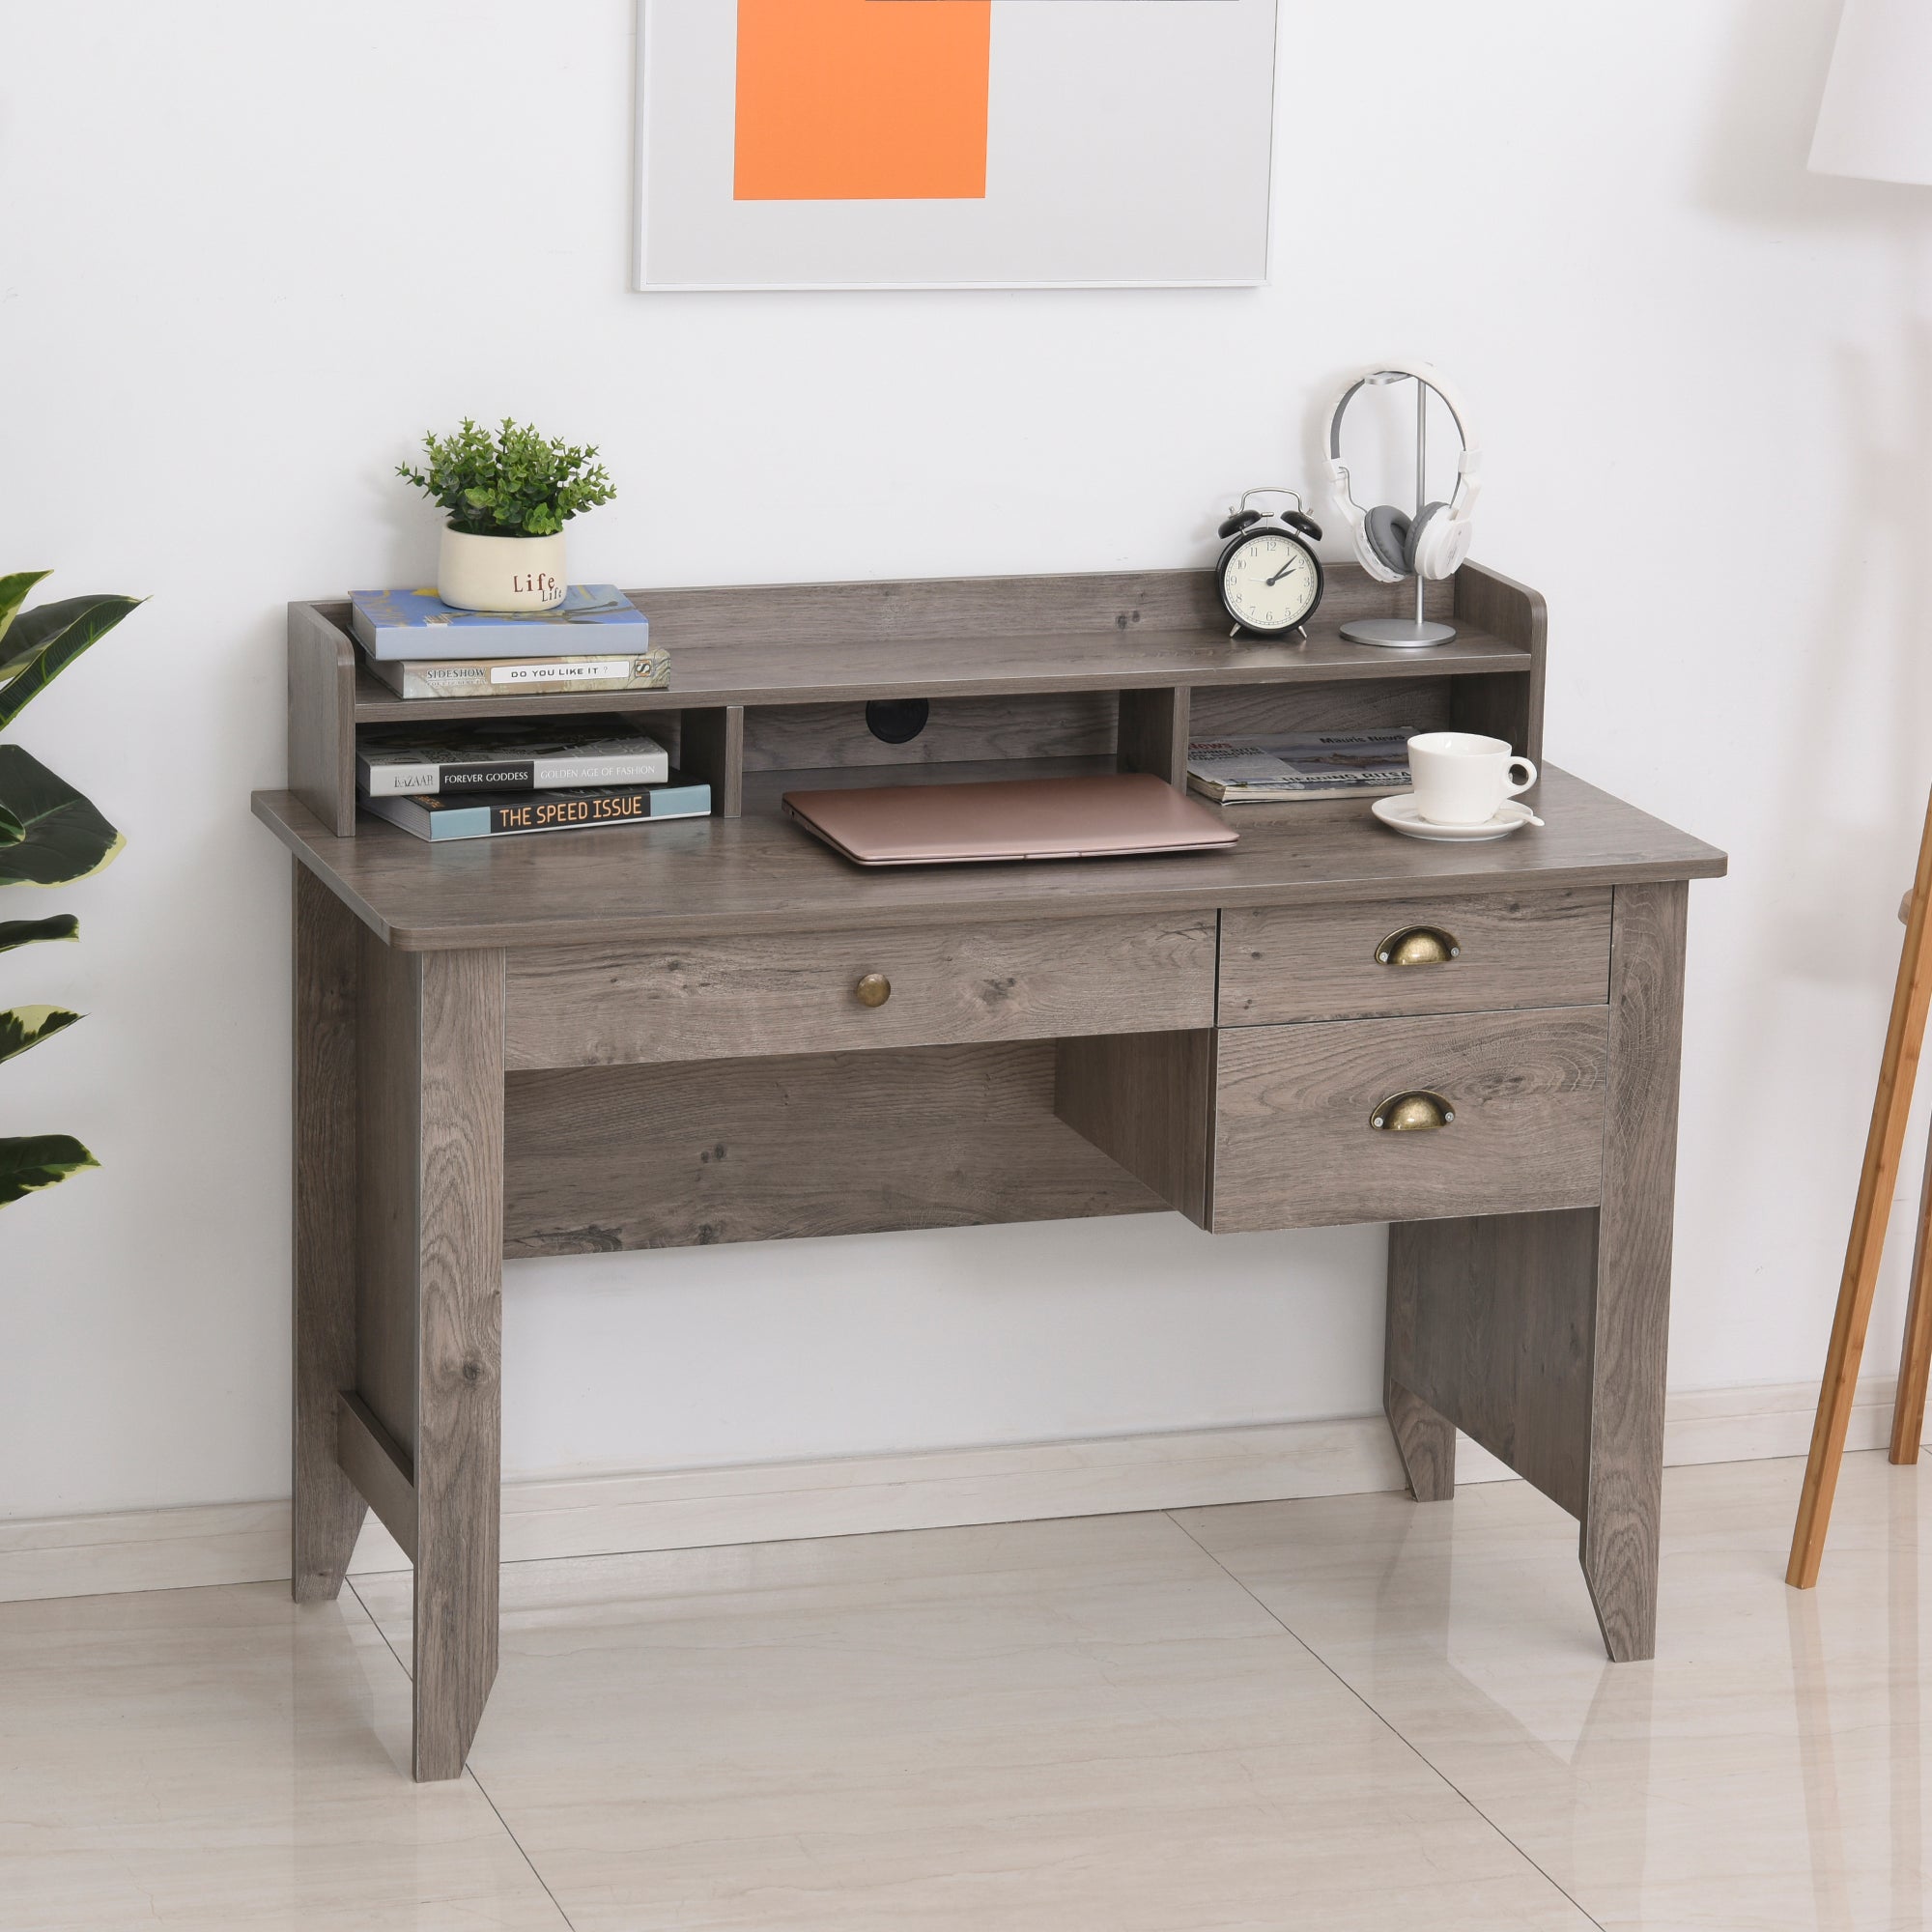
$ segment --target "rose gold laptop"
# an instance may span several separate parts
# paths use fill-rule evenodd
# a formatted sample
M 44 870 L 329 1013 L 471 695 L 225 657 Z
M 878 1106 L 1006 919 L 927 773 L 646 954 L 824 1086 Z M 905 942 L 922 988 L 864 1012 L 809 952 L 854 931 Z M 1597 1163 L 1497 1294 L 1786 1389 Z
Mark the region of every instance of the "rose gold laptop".
M 901 866 L 1085 858 L 1208 850 L 1232 846 L 1239 836 L 1215 812 L 1151 774 L 1102 775 L 1070 778 L 806 791 L 784 793 L 782 807 L 799 824 L 848 858 L 865 866 Z

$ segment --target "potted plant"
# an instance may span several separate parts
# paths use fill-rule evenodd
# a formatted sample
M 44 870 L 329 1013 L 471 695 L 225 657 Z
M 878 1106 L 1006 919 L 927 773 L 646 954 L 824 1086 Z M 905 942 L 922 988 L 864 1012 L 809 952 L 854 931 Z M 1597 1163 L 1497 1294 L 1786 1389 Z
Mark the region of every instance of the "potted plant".
M 0 743 L 0 885 L 58 886 L 83 879 L 111 862 L 126 841 L 91 802 L 17 746 Z M 46 571 L 0 575 L 0 730 L 4 730 L 51 680 L 137 606 L 139 599 L 114 595 L 78 596 L 21 611 L 26 597 Z M 99 1163 L 88 1149 L 68 1134 L 0 1135 L 0 1208 Z M 0 1062 L 27 1050 L 78 1021 L 79 1013 L 43 1005 L 0 1009 Z M 0 954 L 35 942 L 78 939 L 78 921 L 71 914 L 34 920 L 0 919 Z
M 438 595 L 457 609 L 496 611 L 543 611 L 563 603 L 568 587 L 563 526 L 571 518 L 612 499 L 615 491 L 593 447 L 572 446 L 505 418 L 495 436 L 467 417 L 450 437 L 425 436 L 426 467 L 398 466 L 399 472 L 449 514 L 439 552 Z

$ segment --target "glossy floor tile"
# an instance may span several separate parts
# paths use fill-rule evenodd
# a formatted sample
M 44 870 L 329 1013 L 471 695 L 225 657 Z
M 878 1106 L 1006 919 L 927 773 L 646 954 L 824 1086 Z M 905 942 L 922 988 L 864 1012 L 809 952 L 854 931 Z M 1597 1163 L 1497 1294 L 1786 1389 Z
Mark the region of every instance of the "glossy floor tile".
M 1801 1467 L 1792 1462 L 1675 1469 L 1667 1477 L 1661 1652 L 1655 1664 L 1607 1666 L 1577 1567 L 1575 1523 L 1520 1483 L 1473 1486 L 1448 1506 L 1380 1495 L 508 1566 L 501 1671 L 465 1779 L 419 1787 L 407 1778 L 409 1577 L 361 1578 L 362 1598 L 297 1611 L 270 1585 L 0 1605 L 0 1932 L 184 1928 L 576 1927 L 578 1932 L 1219 1932 L 1647 1928 L 1647 1932 L 1923 1932 L 1931 1900 L 1932 1467 L 1896 1471 L 1871 1454 L 1848 1459 L 1822 1587 L 1800 1597 L 1780 1581 Z
M 970 1928 L 978 1932 L 1199 1932 L 1208 1928 L 1587 1928 L 1587 1919 L 1167 1518 L 1143 1515 L 517 1567 L 508 1570 L 500 1673 L 470 1764 L 578 1932 L 700 1932 L 700 1928 Z M 406 1577 L 366 1580 L 365 1597 L 400 1645 L 409 1605 Z
M 565 1921 L 473 1780 L 419 1788 L 407 1781 L 409 1682 L 356 1602 L 296 1610 L 283 1587 L 252 1585 L 0 1605 L 0 1926 L 17 1932 L 120 1932 L 120 1928 L 287 1928 L 298 1932 L 389 1932 L 389 1928 L 561 1928 Z
M 1927 1682 L 1932 1671 L 1932 1467 L 1893 1469 L 1878 1455 L 1847 1459 L 1821 1587 L 1796 1594 L 1781 1579 L 1803 1465 L 1789 1462 L 1682 1468 L 1667 1473 L 1658 1661 L 1615 1667 L 1605 1663 L 1576 1561 L 1575 1524 L 1522 1484 L 1488 1485 L 1426 1509 L 1394 1495 L 1185 1512 L 1177 1519 L 1601 1924 L 1658 1932 L 1747 1932 L 1747 1928 L 1922 1928 L 1931 1912 Z

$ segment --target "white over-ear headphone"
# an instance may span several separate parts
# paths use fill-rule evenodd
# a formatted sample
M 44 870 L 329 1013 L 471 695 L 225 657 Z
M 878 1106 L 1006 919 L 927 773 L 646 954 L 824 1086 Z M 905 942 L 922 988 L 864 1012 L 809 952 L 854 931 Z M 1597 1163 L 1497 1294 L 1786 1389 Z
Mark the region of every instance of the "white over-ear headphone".
M 1329 454 L 1334 507 L 1350 529 L 1356 555 L 1371 578 L 1390 583 L 1411 575 L 1437 581 L 1452 576 L 1467 557 L 1472 540 L 1472 514 L 1480 490 L 1480 452 L 1476 449 L 1469 412 L 1447 379 L 1429 364 L 1398 362 L 1376 365 L 1356 378 L 1340 398 L 1330 422 Z M 1352 497 L 1349 468 L 1341 459 L 1342 419 L 1354 396 L 1364 385 L 1406 376 L 1435 391 L 1449 409 L 1463 445 L 1455 488 L 1448 502 L 1430 501 L 1415 516 L 1385 504 L 1365 510 Z

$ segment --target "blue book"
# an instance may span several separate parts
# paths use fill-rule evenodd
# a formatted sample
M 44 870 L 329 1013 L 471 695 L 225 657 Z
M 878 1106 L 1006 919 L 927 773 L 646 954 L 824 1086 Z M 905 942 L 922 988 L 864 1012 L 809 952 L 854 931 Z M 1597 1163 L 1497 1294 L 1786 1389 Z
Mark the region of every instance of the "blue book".
M 422 838 L 437 841 L 593 829 L 648 820 L 706 816 L 711 810 L 711 787 L 706 781 L 686 781 L 676 775 L 666 784 L 552 789 L 459 798 L 357 794 L 361 808 Z
M 353 592 L 351 621 L 355 637 L 372 658 L 382 661 L 547 656 L 639 656 L 647 650 L 648 620 L 618 588 L 607 585 L 572 585 L 560 607 L 546 611 L 494 612 L 460 611 L 443 603 L 433 588 Z

